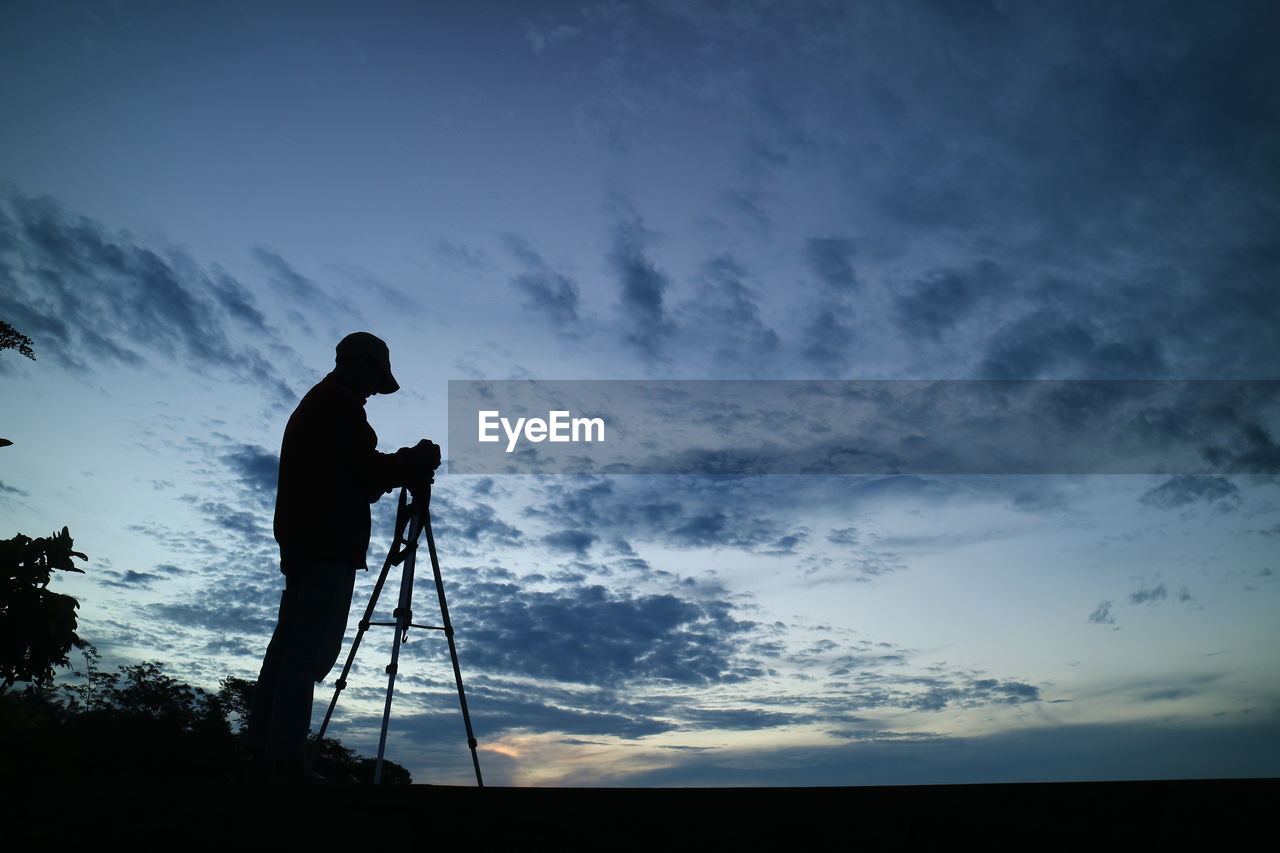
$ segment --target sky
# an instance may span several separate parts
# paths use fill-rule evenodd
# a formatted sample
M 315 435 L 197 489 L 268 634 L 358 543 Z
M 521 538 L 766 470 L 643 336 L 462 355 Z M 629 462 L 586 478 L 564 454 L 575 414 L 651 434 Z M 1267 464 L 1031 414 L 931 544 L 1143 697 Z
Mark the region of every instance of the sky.
M 1280 17 L 1275 3 L 914 2 L 166 3 L 16 2 L 0 5 L 0 317 L 33 339 L 37 362 L 0 352 L 0 515 L 7 536 L 70 528 L 86 572 L 53 582 L 80 600 L 80 631 L 112 665 L 151 659 L 198 686 L 257 674 L 282 586 L 271 527 L 280 436 L 296 401 L 331 368 L 334 344 L 355 329 L 385 338 L 402 391 L 366 405 L 384 453 L 428 437 L 448 446 L 448 380 L 1276 380 L 1280 359 L 1280 58 L 1271 45 Z M 1241 444 L 1197 472 L 794 475 L 440 473 L 433 500 L 435 531 L 485 782 L 506 785 L 857 785 L 1275 776 L 1280 773 L 1278 412 L 1273 397 L 1231 422 Z M 388 752 L 420 782 L 470 784 L 472 771 L 443 641 L 416 631 L 403 653 Z M 370 633 L 330 731 L 364 754 L 374 753 L 390 637 Z M 375 506 L 369 573 L 358 576 L 355 610 L 367 599 L 391 533 L 394 494 Z M 421 583 L 417 612 L 436 606 Z

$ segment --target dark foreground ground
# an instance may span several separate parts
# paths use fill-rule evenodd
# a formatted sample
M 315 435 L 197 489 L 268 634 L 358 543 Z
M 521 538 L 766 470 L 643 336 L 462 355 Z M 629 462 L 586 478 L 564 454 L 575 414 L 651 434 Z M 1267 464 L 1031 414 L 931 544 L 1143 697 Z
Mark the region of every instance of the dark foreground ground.
M 230 785 L 127 781 L 117 785 L 45 780 L 7 794 L 5 837 L 92 849 L 110 839 L 146 849 L 258 849 L 265 840 L 299 840 L 325 850 L 399 842 L 453 850 L 502 850 L 549 846 L 561 849 L 682 849 L 690 844 L 804 845 L 816 849 L 945 849 L 979 843 L 985 848 L 1008 849 L 1070 840 L 1109 849 L 1121 844 L 1196 839 L 1225 844 L 1243 830 L 1258 849 L 1276 849 L 1280 779 L 822 788 L 705 788 L 671 789 L 510 788 Z

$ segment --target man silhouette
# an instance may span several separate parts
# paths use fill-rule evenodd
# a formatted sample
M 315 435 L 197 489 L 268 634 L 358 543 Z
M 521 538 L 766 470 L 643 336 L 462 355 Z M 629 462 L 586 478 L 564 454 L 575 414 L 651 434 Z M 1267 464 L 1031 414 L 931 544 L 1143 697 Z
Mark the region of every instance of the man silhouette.
M 391 372 L 388 346 L 381 339 L 364 331 L 347 335 L 336 347 L 336 367 L 305 395 L 288 421 L 282 441 L 274 528 L 286 585 L 281 597 L 278 621 L 263 662 L 249 715 L 246 742 L 271 778 L 322 782 L 306 765 L 306 736 L 310 722 L 314 685 L 330 671 L 340 651 L 353 592 L 355 570 L 365 568 L 371 522 L 370 505 L 395 487 L 423 481 L 440 462 L 440 447 L 427 440 L 387 455 L 376 452 L 377 436 L 367 420 L 363 406 L 371 394 L 392 394 L 400 388 Z

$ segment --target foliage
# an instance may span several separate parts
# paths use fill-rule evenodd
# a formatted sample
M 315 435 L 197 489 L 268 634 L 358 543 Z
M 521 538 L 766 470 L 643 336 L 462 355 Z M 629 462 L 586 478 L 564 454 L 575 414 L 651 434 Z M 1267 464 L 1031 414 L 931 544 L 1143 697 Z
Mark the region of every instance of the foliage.
M 214 693 L 181 682 L 164 672 L 162 663 L 147 661 L 101 671 L 101 656 L 93 645 L 77 636 L 76 599 L 47 590 L 53 571 L 79 571 L 72 558 L 88 559 L 76 550 L 66 526 L 60 533 L 34 540 L 21 534 L 0 542 L 0 749 L 3 770 L 29 778 L 180 778 L 228 781 L 247 777 L 250 759 L 232 728 L 243 734 L 256 683 L 251 680 L 225 676 Z M 323 740 L 313 769 L 335 782 L 372 782 L 374 760 L 363 758 L 330 737 Z M 54 669 L 69 666 L 73 647 L 84 655 L 84 671 L 73 670 L 73 680 L 53 688 Z M 385 761 L 383 782 L 407 785 L 411 780 L 404 767 Z M 8 691 L 16 680 L 29 683 L 24 692 Z
M 358 783 L 372 783 L 375 774 L 376 758 L 363 758 L 352 750 L 343 746 L 338 740 L 326 737 L 319 742 L 319 748 L 315 753 L 312 769 L 332 782 L 353 784 Z M 408 771 L 400 765 L 384 759 L 381 784 L 411 784 L 411 777 Z M 313 736 L 310 741 L 312 750 L 316 750 L 317 739 Z
M 78 636 L 75 611 L 79 606 L 76 598 L 47 590 L 53 571 L 83 572 L 73 564 L 72 558 L 88 559 L 85 555 L 71 549 L 74 543 L 65 525 L 61 532 L 45 538 L 33 539 L 20 534 L 11 539 L 0 541 L 0 691 L 11 687 L 15 681 L 29 682 L 28 690 L 49 686 L 52 682 L 55 668 L 68 666 L 71 648 L 83 648 L 87 644 Z
M 256 682 L 238 677 L 226 676 L 220 682 L 217 697 L 227 715 L 228 723 L 235 722 L 235 729 L 239 734 L 243 735 L 246 729 Z
M 0 351 L 7 349 L 15 349 L 22 355 L 34 361 L 36 357 L 32 348 L 32 340 L 18 331 L 7 322 L 0 320 Z
M 253 763 L 233 729 L 242 730 L 256 682 L 234 677 L 223 678 L 216 694 L 187 685 L 166 674 L 159 662 L 149 661 L 119 667 L 113 673 L 100 670 L 101 657 L 91 644 L 84 644 L 85 670 L 75 672 L 76 680 L 53 689 L 37 689 L 0 695 L 0 754 L 5 755 L 4 768 L 25 778 L 129 779 L 134 778 L 189 779 L 206 781 L 254 779 Z M 313 769 L 334 783 L 370 783 L 373 777 L 375 759 L 364 758 L 331 737 L 321 740 Z M 404 767 L 384 761 L 383 784 L 411 784 L 410 774 Z

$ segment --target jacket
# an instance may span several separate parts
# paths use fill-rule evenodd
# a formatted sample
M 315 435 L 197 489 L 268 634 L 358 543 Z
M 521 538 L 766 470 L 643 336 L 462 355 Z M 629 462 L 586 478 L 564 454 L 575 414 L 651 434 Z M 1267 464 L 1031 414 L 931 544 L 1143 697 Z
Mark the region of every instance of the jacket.
M 365 568 L 371 528 L 370 505 L 395 487 L 406 483 L 413 469 L 413 453 L 406 447 L 393 454 L 378 453 L 376 433 L 367 421 L 363 397 L 345 386 L 331 372 L 303 397 L 287 423 L 282 441 L 274 525 L 275 537 L 280 547 L 282 572 L 287 574 L 302 561 L 317 560 L 351 563 L 352 568 Z

